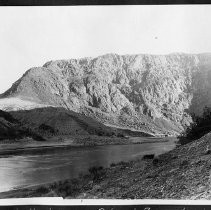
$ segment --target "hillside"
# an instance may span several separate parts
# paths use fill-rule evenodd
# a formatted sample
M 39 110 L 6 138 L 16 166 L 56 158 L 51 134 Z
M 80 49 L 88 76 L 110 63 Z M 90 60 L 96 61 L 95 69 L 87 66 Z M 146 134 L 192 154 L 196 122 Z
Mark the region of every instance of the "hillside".
M 44 107 L 42 108 L 37 108 L 26 110 L 21 110 L 8 112 L 0 111 L 0 156 L 8 155 L 31 154 L 34 152 L 47 151 L 52 151 L 61 148 L 88 146 L 109 145 L 113 144 L 118 145 L 133 144 L 158 141 L 163 142 L 161 138 L 154 138 L 150 139 L 136 138 L 139 137 L 153 137 L 153 135 L 151 134 L 133 130 L 109 127 L 89 117 L 66 109 L 61 107 Z
M 20 126 L 17 120 L 16 120 L 9 114 L 0 110 L 0 139 L 7 138 L 9 138 L 11 136 L 17 136 L 15 132 L 19 128 L 20 130 Z
M 96 198 L 120 198 L 143 199 L 147 198 L 152 199 L 210 199 L 211 197 L 210 177 L 211 163 L 211 141 L 210 143 L 211 132 L 200 139 L 183 146 L 177 148 L 152 160 L 133 161 L 128 163 L 122 163 L 115 165 L 106 170 L 103 179 L 93 183 L 90 188 L 74 196 L 69 195 L 70 197 L 83 198 L 87 198 L 91 199 Z
M 45 107 L 41 108 L 37 108 L 28 110 L 22 110 L 7 112 L 0 110 L 0 140 L 20 140 L 30 136 L 34 140 L 38 140 L 63 139 L 64 137 L 69 138 L 75 136 L 81 137 L 86 142 L 86 137 L 91 135 L 93 137 L 89 140 L 98 142 L 94 136 L 98 136 L 98 139 L 100 136 L 111 137 L 123 137 L 127 135 L 134 136 L 152 136 L 152 135 L 138 131 L 110 127 L 103 124 L 93 119 L 82 114 L 76 113 L 60 107 Z M 115 139 L 110 139 L 111 142 Z
M 89 58 L 49 61 L 41 67 L 31 68 L 17 81 L 13 84 L 11 88 L 1 95 L 0 103 L 0 107 L 17 110 L 17 106 L 5 106 L 5 101 L 12 98 L 27 103 L 39 104 L 39 106 L 52 106 L 61 107 L 90 116 L 105 124 L 119 126 L 157 134 L 171 134 L 175 135 L 179 133 L 192 122 L 190 112 L 200 116 L 204 107 L 211 105 L 211 99 L 210 95 L 211 87 L 211 54 L 180 54 L 176 53 L 167 55 L 125 55 L 109 54 L 93 58 Z M 27 104 L 24 109 L 31 108 Z M 16 105 L 21 109 L 20 105 Z
M 24 126 L 16 119 L 10 114 L 1 110 L 0 111 L 0 141 L 5 140 L 10 140 L 8 141 L 15 140 L 20 140 L 24 138 L 29 137 L 33 139 L 34 140 L 42 141 L 45 140 L 45 139 L 36 133 L 31 130 L 28 126 L 26 127 Z
M 210 143 L 211 132 L 200 139 L 188 144 L 184 146 L 181 146 L 153 160 L 134 161 L 129 163 L 124 163 L 115 165 L 106 171 L 104 179 L 92 185 L 91 189 L 86 190 L 82 193 L 80 193 L 75 197 L 80 198 L 122 198 L 142 199 L 146 198 L 153 199 L 211 199 L 210 177 L 211 153 L 207 148 L 211 148 L 211 141 Z M 119 179 L 116 177 L 122 177 Z M 123 189 L 125 190 L 118 190 Z
M 39 108 L 28 110 L 22 110 L 10 112 L 10 114 L 24 125 L 44 136 L 48 137 L 60 135 L 92 135 L 111 136 L 117 134 L 115 129 L 112 129 L 104 125 L 89 117 L 84 116 L 75 112 L 64 109 L 64 108 L 47 107 L 45 108 Z

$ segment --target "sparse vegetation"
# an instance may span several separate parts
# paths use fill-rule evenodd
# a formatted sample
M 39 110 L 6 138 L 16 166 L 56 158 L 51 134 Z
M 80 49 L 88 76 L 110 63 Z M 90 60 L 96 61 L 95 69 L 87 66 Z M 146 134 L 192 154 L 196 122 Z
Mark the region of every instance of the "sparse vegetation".
M 55 129 L 50 126 L 45 124 L 41 124 L 39 127 L 39 129 L 50 132 L 51 133 L 53 134 L 57 131 L 53 130 Z
M 154 166 L 157 166 L 159 163 L 159 159 L 158 158 L 154 158 L 152 162 Z
M 144 155 L 142 159 L 144 160 L 149 159 L 154 159 L 155 155 L 153 154 L 147 154 L 149 155 Z
M 118 132 L 117 137 L 123 137 L 125 136 L 121 133 L 119 133 Z
M 44 185 L 36 188 L 29 193 L 27 197 L 33 197 L 33 196 L 37 197 L 42 196 L 48 193 L 53 192 L 58 196 L 66 197 L 69 196 L 74 196 L 81 192 L 83 189 L 87 190 L 92 187 L 93 184 L 98 182 L 103 179 L 106 173 L 106 169 L 105 169 L 101 166 L 94 166 L 89 168 L 89 173 L 84 175 L 81 175 L 77 178 L 61 181 L 55 182 L 49 185 Z
M 209 155 L 210 153 L 211 155 L 211 150 L 209 146 L 207 146 L 205 154 Z
M 211 131 L 211 108 L 209 107 L 205 107 L 203 113 L 202 117 L 199 117 L 194 115 L 192 116 L 193 120 L 193 123 L 188 127 L 186 129 L 179 137 L 179 140 L 182 145 L 186 144 L 194 140 L 198 139 L 204 135 Z
M 42 186 L 40 187 L 35 190 L 36 192 L 36 193 L 40 194 L 44 194 L 49 192 L 49 188 L 45 187 L 46 186 Z
M 5 112 L 1 110 L 0 111 L 0 140 L 8 139 L 11 140 L 18 140 L 27 137 L 31 137 L 35 140 L 40 141 L 44 141 L 45 139 L 40 135 L 33 131 L 29 128 L 22 125 L 21 122 L 14 118 L 13 117 L 10 113 Z
M 180 164 L 180 168 L 187 167 L 189 163 L 188 160 L 182 160 Z
M 105 173 L 105 171 L 103 167 L 101 166 L 97 167 L 93 167 L 89 168 L 89 172 L 93 178 L 93 181 L 98 181 L 104 177 Z
M 116 163 L 112 163 L 111 162 L 110 167 L 115 167 L 116 165 Z

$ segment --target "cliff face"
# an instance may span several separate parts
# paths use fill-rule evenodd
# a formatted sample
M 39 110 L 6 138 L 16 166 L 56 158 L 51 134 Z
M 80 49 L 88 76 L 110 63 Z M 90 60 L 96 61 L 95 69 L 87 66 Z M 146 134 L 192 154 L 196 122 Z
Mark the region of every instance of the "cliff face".
M 201 114 L 204 107 L 211 105 L 211 54 L 199 54 L 195 55 L 185 54 L 153 55 L 126 55 L 122 56 L 114 54 L 109 54 L 95 58 L 88 58 L 52 61 L 46 63 L 43 67 L 33 68 L 29 70 L 16 82 L 12 86 L 9 90 L 2 94 L 1 98 L 16 97 L 41 104 L 60 106 L 94 117 L 104 123 L 129 127 L 141 130 L 141 129 L 163 133 L 170 132 L 180 132 L 184 126 L 189 124 L 191 120 L 189 113 L 193 112 L 197 115 Z

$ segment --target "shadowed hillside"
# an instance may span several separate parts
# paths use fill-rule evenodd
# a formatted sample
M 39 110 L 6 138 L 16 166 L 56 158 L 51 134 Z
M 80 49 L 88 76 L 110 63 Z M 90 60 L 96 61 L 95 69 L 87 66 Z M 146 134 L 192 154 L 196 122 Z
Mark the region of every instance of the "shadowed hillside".
M 141 136 L 151 136 L 151 135 L 137 131 L 124 130 L 115 128 L 108 127 L 92 118 L 86 116 L 82 114 L 76 113 L 72 111 L 67 110 L 64 108 L 47 107 L 45 108 L 40 108 L 28 110 L 23 110 L 10 112 L 12 116 L 23 124 L 23 125 L 28 127 L 41 135 L 46 136 L 69 135 L 87 135 L 110 136 L 116 136 L 123 137 L 124 135 Z
M 40 141 L 45 140 L 44 138 L 34 132 L 29 128 L 28 127 L 24 127 L 21 123 L 10 114 L 1 110 L 0 111 L 0 140 L 12 140 L 16 139 L 17 140 L 27 137 L 31 137 L 32 139 Z
M 203 112 L 202 116 L 193 116 L 193 123 L 185 129 L 183 133 L 179 136 L 179 140 L 181 144 L 185 144 L 195 140 L 198 139 L 211 131 L 211 108 L 205 107 Z
M 92 134 L 108 136 L 115 135 L 114 131 L 104 125 L 89 117 L 61 108 L 47 107 L 49 108 L 40 108 L 29 110 L 23 110 L 12 112 L 10 112 L 14 118 L 19 120 L 22 124 L 28 126 L 32 129 L 44 135 L 81 135 L 85 135 Z

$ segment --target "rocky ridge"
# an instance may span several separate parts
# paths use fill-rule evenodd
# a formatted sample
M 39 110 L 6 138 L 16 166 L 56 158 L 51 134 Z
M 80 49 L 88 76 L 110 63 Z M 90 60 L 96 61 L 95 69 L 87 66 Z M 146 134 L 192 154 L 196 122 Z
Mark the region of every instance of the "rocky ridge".
M 211 54 L 181 54 L 176 53 L 167 55 L 126 55 L 108 54 L 94 58 L 87 58 L 51 61 L 44 64 L 43 67 L 37 67 L 29 69 L 20 79 L 13 84 L 11 88 L 1 95 L 0 104 L 3 99 L 15 97 L 25 101 L 29 101 L 34 103 L 61 107 L 90 116 L 106 124 L 112 125 L 129 127 L 133 129 L 146 131 L 159 134 L 177 134 L 183 130 L 185 126 L 189 125 L 192 121 L 190 113 L 201 115 L 204 107 L 211 105 L 211 99 L 210 95 L 211 89 Z

